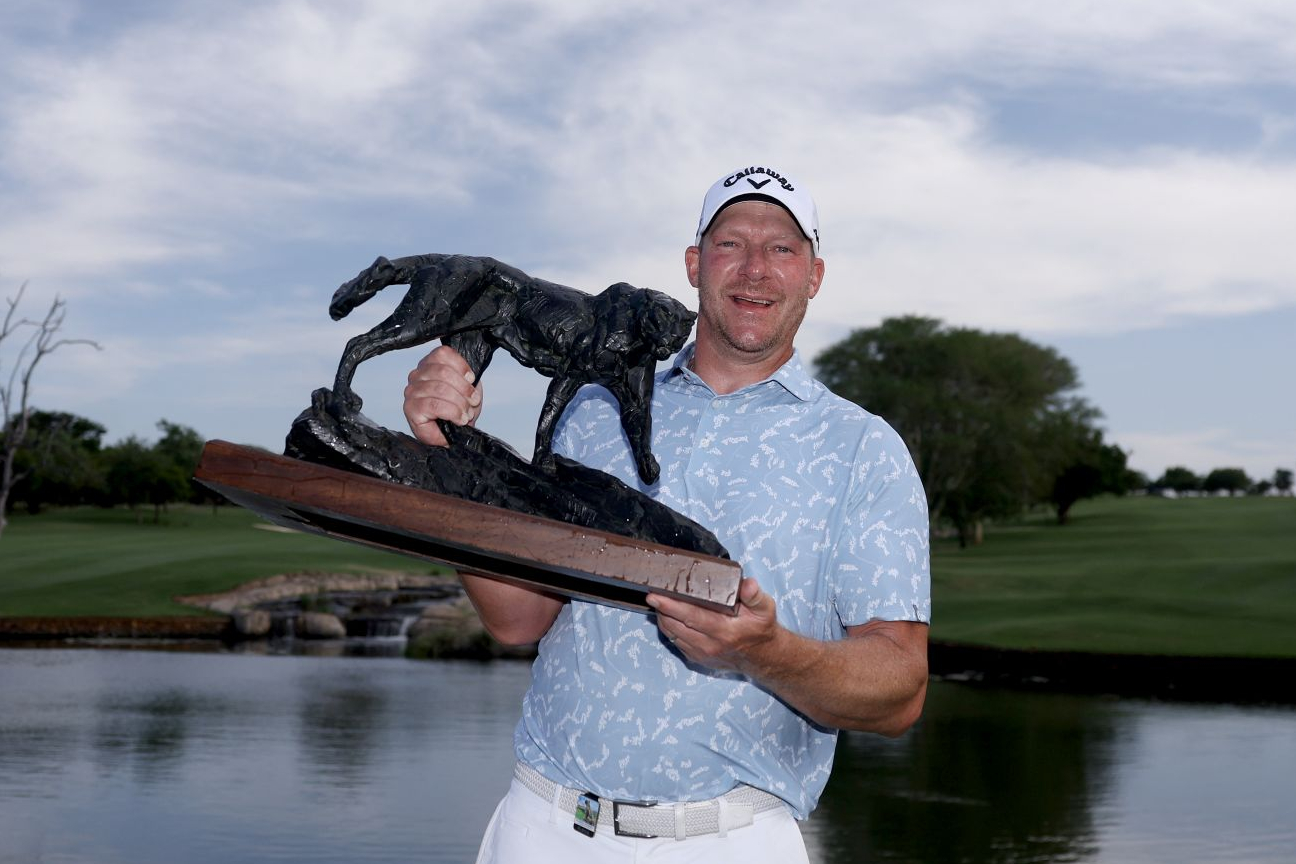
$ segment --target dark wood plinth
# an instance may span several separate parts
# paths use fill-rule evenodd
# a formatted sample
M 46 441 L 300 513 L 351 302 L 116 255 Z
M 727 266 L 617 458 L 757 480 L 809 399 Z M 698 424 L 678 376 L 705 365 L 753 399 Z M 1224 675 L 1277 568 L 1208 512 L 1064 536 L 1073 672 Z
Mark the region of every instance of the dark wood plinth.
M 645 594 L 650 591 L 673 595 L 710 608 L 736 613 L 741 569 L 737 563 L 434 493 L 222 441 L 209 441 L 205 446 L 195 478 L 234 502 L 279 525 L 397 552 L 508 581 L 627 608 L 646 609 Z

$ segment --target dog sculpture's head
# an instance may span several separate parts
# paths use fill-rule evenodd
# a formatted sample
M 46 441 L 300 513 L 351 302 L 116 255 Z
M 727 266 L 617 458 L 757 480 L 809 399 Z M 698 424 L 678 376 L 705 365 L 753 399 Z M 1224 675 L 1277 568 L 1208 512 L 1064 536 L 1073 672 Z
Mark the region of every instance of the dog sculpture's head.
M 697 315 L 682 304 L 664 293 L 650 289 L 644 289 L 645 300 L 636 317 L 640 339 L 650 353 L 659 360 L 665 360 L 681 349 L 690 335 Z
M 379 256 L 372 265 L 359 273 L 356 277 L 342 284 L 334 293 L 329 309 L 332 320 L 339 320 L 344 317 L 353 309 L 372 297 L 390 284 L 395 277 L 395 268 L 387 258 Z

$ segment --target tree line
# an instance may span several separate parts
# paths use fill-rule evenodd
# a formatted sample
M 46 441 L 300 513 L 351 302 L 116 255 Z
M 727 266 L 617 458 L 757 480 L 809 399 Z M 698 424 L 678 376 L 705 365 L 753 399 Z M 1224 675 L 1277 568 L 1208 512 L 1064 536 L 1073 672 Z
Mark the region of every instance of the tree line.
M 105 426 L 71 413 L 34 410 L 28 414 L 23 446 L 17 449 L 14 459 L 15 482 L 9 492 L 8 507 L 22 506 L 33 515 L 47 508 L 89 505 L 105 507 L 124 505 L 142 514 L 151 507 L 153 520 L 157 522 L 168 503 L 216 503 L 220 497 L 192 479 L 205 442 L 194 429 L 162 419 L 156 424 L 162 436 L 151 444 L 133 435 L 111 445 L 103 445 Z
M 1252 483 L 1240 469 L 1217 469 L 1204 478 L 1190 478 L 1187 469 L 1174 468 L 1155 483 L 1128 466 L 1128 454 L 1106 438 L 1098 423 L 1102 412 L 1075 393 L 1080 382 L 1074 364 L 1050 347 L 1037 345 L 1017 335 L 946 326 L 933 317 L 908 316 L 886 319 L 879 326 L 857 330 L 814 358 L 820 379 L 834 392 L 887 419 L 906 442 L 924 484 L 932 527 L 951 526 L 963 546 L 980 541 L 985 522 L 1014 517 L 1033 507 L 1050 506 L 1059 524 L 1066 524 L 1074 503 L 1103 494 L 1122 494 L 1139 489 L 1291 491 L 1291 472 L 1280 469 L 1267 487 Z
M 1154 494 L 1164 494 L 1168 491 L 1178 495 L 1199 493 L 1206 494 L 1244 494 L 1263 495 L 1275 492 L 1286 495 L 1291 494 L 1293 489 L 1293 470 L 1277 468 L 1271 478 L 1252 480 L 1243 469 L 1235 467 L 1213 469 L 1206 474 L 1200 476 L 1184 466 L 1174 466 L 1167 469 L 1160 478 L 1147 484 L 1148 491 Z
M 943 329 L 932 319 L 889 319 L 879 327 L 860 331 L 819 355 L 819 374 L 830 388 L 888 418 L 906 440 L 925 484 L 933 526 L 943 522 L 954 528 L 965 544 L 978 542 L 978 521 L 1015 516 L 1034 506 L 1048 505 L 1062 525 L 1076 501 L 1106 493 L 1245 494 L 1292 493 L 1293 471 L 1277 468 L 1272 479 L 1253 481 L 1241 468 L 1217 468 L 1201 476 L 1182 466 L 1170 467 L 1156 481 L 1128 468 L 1124 451 L 1104 439 L 1097 410 L 1066 392 L 1077 385 L 1073 367 L 1056 353 L 1015 336 Z M 135 436 L 104 446 L 105 427 L 75 413 L 30 411 L 23 445 L 14 457 L 15 480 L 7 504 L 34 514 L 51 507 L 123 505 L 142 513 L 151 507 L 155 522 L 170 503 L 218 503 L 221 497 L 192 480 L 205 442 L 194 429 L 162 419 L 156 425 L 162 436 L 151 444 Z

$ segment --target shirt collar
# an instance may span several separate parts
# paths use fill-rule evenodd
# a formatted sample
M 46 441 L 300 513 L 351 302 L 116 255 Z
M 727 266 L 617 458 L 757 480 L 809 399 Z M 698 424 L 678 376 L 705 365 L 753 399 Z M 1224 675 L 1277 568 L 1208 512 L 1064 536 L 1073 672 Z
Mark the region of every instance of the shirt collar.
M 793 354 L 779 369 L 763 380 L 743 388 L 738 393 L 770 383 L 778 384 L 799 400 L 806 402 L 812 402 L 820 385 L 811 376 L 805 368 L 799 350 L 794 348 Z M 671 368 L 665 377 L 669 379 L 682 375 L 687 379 L 702 386 L 709 386 L 687 366 L 694 355 L 695 343 L 690 343 L 677 354 Z

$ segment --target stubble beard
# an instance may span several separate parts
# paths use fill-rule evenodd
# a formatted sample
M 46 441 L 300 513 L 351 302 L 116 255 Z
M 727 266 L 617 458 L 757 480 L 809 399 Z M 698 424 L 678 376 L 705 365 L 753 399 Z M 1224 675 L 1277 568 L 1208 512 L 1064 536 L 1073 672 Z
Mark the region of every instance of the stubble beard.
M 754 332 L 733 325 L 727 313 L 726 304 L 731 303 L 724 290 L 714 290 L 704 282 L 699 285 L 699 297 L 700 317 L 715 335 L 723 346 L 740 355 L 755 358 L 779 352 L 791 352 L 793 339 L 803 320 L 808 307 L 808 298 L 805 290 L 780 297 L 779 304 L 785 306 L 784 313 L 768 331 Z

